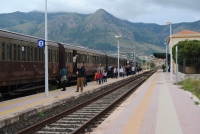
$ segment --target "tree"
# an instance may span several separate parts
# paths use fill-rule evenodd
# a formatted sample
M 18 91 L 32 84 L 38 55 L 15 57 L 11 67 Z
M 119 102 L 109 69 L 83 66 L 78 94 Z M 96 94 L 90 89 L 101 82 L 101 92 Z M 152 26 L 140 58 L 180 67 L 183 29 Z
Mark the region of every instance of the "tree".
M 187 40 L 183 41 L 179 41 L 176 45 L 173 46 L 172 51 L 173 60 L 176 62 L 176 46 L 178 46 L 178 64 L 183 64 L 183 60 L 184 58 L 189 59 L 195 59 L 200 58 L 200 41 L 196 40 Z

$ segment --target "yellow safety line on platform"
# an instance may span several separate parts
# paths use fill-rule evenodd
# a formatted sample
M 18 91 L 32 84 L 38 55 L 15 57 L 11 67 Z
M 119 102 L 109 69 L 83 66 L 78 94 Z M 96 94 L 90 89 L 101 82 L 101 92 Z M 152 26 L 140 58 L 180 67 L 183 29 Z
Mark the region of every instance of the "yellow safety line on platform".
M 17 112 L 19 110 L 24 110 L 24 109 L 35 105 L 44 103 L 51 100 L 56 100 L 57 98 L 53 97 L 49 98 L 46 98 L 42 100 L 29 104 L 16 108 L 10 110 L 4 111 L 6 112 L 2 112 L 1 111 L 0 116 L 3 115 L 8 114 L 13 112 Z M 75 92 L 73 91 L 74 92 L 69 92 L 65 94 L 62 95 L 58 95 L 58 98 L 62 98 L 63 97 L 71 95 Z
M 11 105 L 17 103 L 18 102 L 22 102 L 28 100 L 29 100 L 43 96 L 45 96 L 44 93 L 39 93 L 41 94 L 37 94 L 29 96 L 24 97 L 17 99 L 15 99 L 3 102 L 0 102 L 0 107 L 5 106 Z M 49 93 L 50 95 L 55 93 L 56 92 L 60 92 L 61 89 L 56 89 L 58 90 L 50 91 Z M 73 89 L 66 89 L 69 90 L 75 90 Z
M 32 103 L 16 108 L 5 111 L 0 113 L 0 116 L 11 113 L 15 112 L 13 113 L 16 113 L 18 111 L 23 109 L 24 111 L 26 107 L 27 108 L 28 108 L 32 106 L 47 102 L 48 101 L 52 100 L 56 100 L 56 99 L 68 96 L 74 94 L 75 89 L 76 91 L 76 86 L 73 86 L 69 89 L 66 90 L 74 90 L 72 91 L 62 95 L 58 95 L 50 98 L 45 98 L 42 100 Z M 45 94 L 40 94 L 32 96 L 17 100 L 12 100 L 8 102 L 2 103 L 0 103 L 0 107 L 11 105 L 17 102 L 21 102 L 27 100 L 29 100 L 33 98 L 33 99 L 39 97 L 39 96 L 43 96 Z M 95 88 L 93 87 L 98 88 L 96 87 L 101 85 L 98 85 L 100 84 L 96 85 L 95 81 L 94 83 L 91 83 L 90 88 Z M 60 92 L 60 89 L 59 89 L 55 91 L 51 91 L 50 94 L 52 94 L 56 92 Z M 110 82 L 106 82 L 106 84 L 104 85 L 110 84 L 112 80 L 111 78 Z M 85 88 L 83 90 L 85 91 L 89 89 Z M 122 79 L 117 79 L 120 80 Z
M 149 103 L 151 97 L 155 86 L 158 75 L 158 73 L 156 73 L 156 75 L 151 84 L 147 90 L 141 101 L 139 103 L 135 110 L 134 109 L 133 113 L 125 125 L 122 131 L 121 130 L 121 134 L 138 134 L 143 119 Z

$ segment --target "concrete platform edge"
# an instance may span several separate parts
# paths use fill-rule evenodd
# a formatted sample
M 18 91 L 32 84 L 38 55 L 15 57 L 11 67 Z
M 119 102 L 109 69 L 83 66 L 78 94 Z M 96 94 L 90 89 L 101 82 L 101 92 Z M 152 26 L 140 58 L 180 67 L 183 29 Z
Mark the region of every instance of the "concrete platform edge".
M 47 103 L 41 104 L 33 108 L 29 108 L 29 109 L 18 112 L 13 114 L 8 117 L 8 116 L 3 117 L 5 118 L 0 118 L 0 128 L 4 127 L 5 126 L 13 123 L 21 119 L 24 119 L 36 114 L 40 112 L 43 112 L 48 110 L 56 106 L 61 105 L 73 99 L 75 99 L 79 97 L 93 92 L 96 91 L 100 90 L 107 87 L 111 85 L 119 84 L 119 82 L 122 82 L 126 80 L 126 78 L 119 81 L 115 81 L 117 82 L 111 83 L 109 84 L 98 88 L 92 89 L 88 91 L 83 91 L 83 93 L 79 94 L 75 94 L 71 96 L 68 98 L 64 98 L 56 100 L 53 100 L 55 101 L 51 103 Z

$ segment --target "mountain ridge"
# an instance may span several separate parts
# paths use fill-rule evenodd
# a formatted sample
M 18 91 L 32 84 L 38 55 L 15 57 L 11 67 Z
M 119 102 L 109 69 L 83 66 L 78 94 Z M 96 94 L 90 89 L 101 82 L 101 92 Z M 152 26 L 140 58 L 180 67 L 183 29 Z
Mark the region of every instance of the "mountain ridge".
M 108 52 L 116 52 L 117 48 L 117 39 L 113 36 L 117 35 L 121 35 L 123 39 L 120 39 L 120 49 L 124 51 L 133 51 L 133 47 L 136 47 L 137 53 L 150 54 L 153 52 L 164 52 L 164 42 L 166 42 L 169 35 L 169 25 L 160 25 L 152 23 L 136 23 L 130 22 L 126 20 L 122 20 L 114 16 L 107 12 L 103 9 L 98 9 L 95 13 L 91 14 L 68 13 L 64 12 L 52 13 L 48 13 L 48 39 L 55 41 L 62 42 L 74 45 L 78 45 Z M 33 36 L 44 38 L 44 13 L 35 11 L 26 13 L 20 12 L 9 13 L 7 14 L 0 14 L 0 28 L 3 29 Z M 190 30 L 200 32 L 200 20 L 195 22 L 188 22 L 173 24 L 172 28 L 173 34 L 182 30 Z

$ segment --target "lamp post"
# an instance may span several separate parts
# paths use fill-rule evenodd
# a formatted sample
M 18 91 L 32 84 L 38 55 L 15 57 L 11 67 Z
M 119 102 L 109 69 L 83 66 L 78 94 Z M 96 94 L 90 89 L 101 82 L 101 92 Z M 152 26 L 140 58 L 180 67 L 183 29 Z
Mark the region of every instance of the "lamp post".
M 145 56 L 146 68 L 145 70 L 147 70 L 147 57 Z
M 48 84 L 48 44 L 47 39 L 48 41 L 47 25 L 47 0 L 45 0 L 45 95 L 47 98 L 48 94 L 48 87 L 49 89 Z
M 116 36 L 118 35 L 114 36 L 118 39 L 118 78 L 119 76 L 119 38 L 120 40 L 121 36 Z
M 170 46 L 169 49 L 170 47 L 169 51 L 170 49 L 170 66 L 171 78 L 171 82 L 173 82 L 173 75 L 172 77 L 173 73 L 173 67 L 172 63 L 173 65 L 172 56 L 172 32 L 171 27 L 172 23 L 170 22 L 165 22 L 170 25 L 170 44 L 169 42 Z
M 134 49 L 134 65 L 136 65 L 135 56 L 135 46 Z
M 163 43 L 166 45 L 166 73 L 168 72 L 167 68 L 168 70 L 168 59 L 167 50 L 168 52 L 167 47 L 167 43 Z

